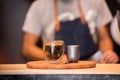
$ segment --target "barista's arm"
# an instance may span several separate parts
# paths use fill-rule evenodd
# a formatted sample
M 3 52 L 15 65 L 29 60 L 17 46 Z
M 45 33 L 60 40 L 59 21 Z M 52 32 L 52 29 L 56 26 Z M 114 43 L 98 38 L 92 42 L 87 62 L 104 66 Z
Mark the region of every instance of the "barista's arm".
M 36 45 L 36 44 L 39 39 L 41 37 L 30 33 L 25 32 L 24 35 L 23 40 L 23 44 L 22 51 L 24 56 L 29 59 L 34 60 L 43 60 L 44 58 L 43 50 Z
M 114 63 L 118 62 L 119 59 L 117 55 L 113 50 L 113 45 L 110 37 L 107 29 L 106 26 L 102 26 L 104 27 L 100 27 L 98 30 L 99 42 L 99 48 L 103 53 L 103 55 L 100 60 L 100 63 Z
M 104 27 L 100 27 L 98 30 L 98 37 L 99 41 L 98 39 L 99 43 L 99 49 L 103 52 L 105 52 L 109 50 L 113 50 L 113 45 L 108 33 L 108 31 L 106 27 L 107 26 L 102 26 Z

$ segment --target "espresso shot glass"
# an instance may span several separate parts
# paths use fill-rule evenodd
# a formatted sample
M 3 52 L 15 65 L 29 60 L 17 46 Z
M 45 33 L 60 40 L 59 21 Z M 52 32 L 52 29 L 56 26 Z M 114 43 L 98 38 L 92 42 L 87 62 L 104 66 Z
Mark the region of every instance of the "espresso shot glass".
M 51 41 L 44 41 L 43 45 L 44 55 L 45 53 L 45 58 L 47 63 L 51 63 L 56 64 L 57 63 L 61 63 L 61 57 L 63 56 L 64 52 L 64 41 L 62 40 L 55 40 Z

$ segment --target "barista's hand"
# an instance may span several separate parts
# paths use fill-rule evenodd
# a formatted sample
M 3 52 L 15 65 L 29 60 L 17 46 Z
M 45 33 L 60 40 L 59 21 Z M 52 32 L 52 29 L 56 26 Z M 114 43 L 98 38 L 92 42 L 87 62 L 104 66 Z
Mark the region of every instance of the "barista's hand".
M 100 63 L 117 63 L 119 60 L 119 58 L 115 52 L 111 50 L 104 52 L 100 60 Z

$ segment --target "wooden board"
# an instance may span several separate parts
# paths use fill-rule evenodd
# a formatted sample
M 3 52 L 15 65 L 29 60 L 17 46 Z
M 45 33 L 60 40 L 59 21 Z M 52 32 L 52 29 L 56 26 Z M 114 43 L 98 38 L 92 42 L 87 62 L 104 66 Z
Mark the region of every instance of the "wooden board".
M 90 68 L 94 68 L 96 65 L 96 63 L 92 61 L 79 61 L 78 63 L 74 63 L 60 64 L 50 64 L 46 63 L 43 61 L 33 61 L 29 62 L 25 65 L 29 68 L 36 69 L 79 69 Z

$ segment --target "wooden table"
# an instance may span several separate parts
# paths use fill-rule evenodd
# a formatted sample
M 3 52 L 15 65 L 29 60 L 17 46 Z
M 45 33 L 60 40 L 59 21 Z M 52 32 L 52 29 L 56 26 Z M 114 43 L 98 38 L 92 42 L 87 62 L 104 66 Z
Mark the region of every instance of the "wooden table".
M 61 79 L 62 80 L 62 79 L 65 80 L 63 79 L 68 80 L 66 79 L 71 80 L 75 79 L 73 78 L 78 78 L 76 79 L 81 78 L 78 80 L 88 80 L 88 78 L 97 78 L 99 78 L 94 80 L 112 80 L 114 77 L 114 80 L 119 80 L 120 78 L 120 64 L 96 64 L 96 67 L 95 68 L 79 69 L 31 69 L 26 67 L 26 64 L 0 64 L 0 80 L 4 79 L 3 78 L 7 79 L 9 74 L 9 76 L 11 76 L 15 75 L 22 76 L 20 75 L 24 76 L 25 79 L 25 76 L 29 76 L 30 79 L 31 77 L 31 76 L 35 78 L 35 76 L 40 77 L 38 78 L 42 78 L 42 80 L 45 80 L 45 78 L 52 80 L 52 79 L 54 80 L 55 77 L 55 79 L 59 78 L 59 80 Z M 7 77 L 7 78 L 4 78 L 6 77 Z M 93 79 L 89 79 L 91 80 Z M 83 79 L 84 78 L 86 79 Z
M 7 75 L 5 74 L 9 75 L 13 74 L 11 75 L 16 74 L 14 75 L 19 74 L 17 75 L 26 74 L 120 74 L 120 64 L 96 64 L 96 67 L 94 68 L 80 69 L 31 69 L 26 67 L 26 64 L 0 64 L 0 75 Z

